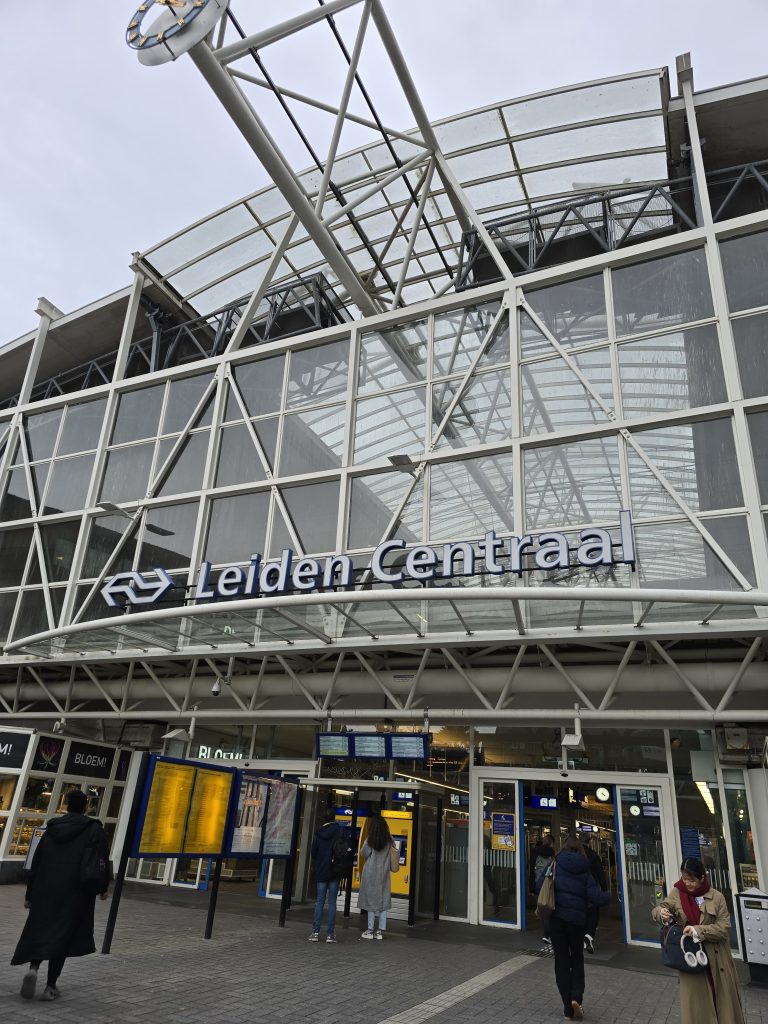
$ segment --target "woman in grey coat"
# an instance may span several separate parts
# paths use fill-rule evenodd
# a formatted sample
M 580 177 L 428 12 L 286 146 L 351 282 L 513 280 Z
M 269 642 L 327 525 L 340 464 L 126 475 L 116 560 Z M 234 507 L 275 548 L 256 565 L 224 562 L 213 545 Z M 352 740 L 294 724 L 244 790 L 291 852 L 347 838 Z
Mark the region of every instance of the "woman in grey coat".
M 383 933 L 386 929 L 387 912 L 391 905 L 391 884 L 390 884 L 392 837 L 386 821 L 380 816 L 374 816 L 369 819 L 366 837 L 361 850 L 363 865 L 360 882 L 358 908 L 368 913 L 368 926 L 361 936 L 363 940 L 383 939 Z M 378 919 L 378 928 L 374 930 L 376 916 Z

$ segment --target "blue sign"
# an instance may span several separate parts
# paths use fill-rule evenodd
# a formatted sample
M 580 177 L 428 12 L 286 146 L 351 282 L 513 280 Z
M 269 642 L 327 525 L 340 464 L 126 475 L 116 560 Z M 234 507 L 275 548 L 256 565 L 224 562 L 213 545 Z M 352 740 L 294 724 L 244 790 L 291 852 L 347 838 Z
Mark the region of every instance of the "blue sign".
M 557 809 L 558 805 L 558 799 L 554 796 L 544 796 L 532 795 L 530 798 L 530 806 L 535 809 Z

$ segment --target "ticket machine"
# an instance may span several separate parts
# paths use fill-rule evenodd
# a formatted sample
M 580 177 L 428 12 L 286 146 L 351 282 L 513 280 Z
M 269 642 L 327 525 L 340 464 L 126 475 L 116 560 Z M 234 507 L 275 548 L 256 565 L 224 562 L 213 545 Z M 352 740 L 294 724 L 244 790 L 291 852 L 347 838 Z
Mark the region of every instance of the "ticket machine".
M 382 814 L 390 829 L 393 841 L 398 848 L 400 867 L 399 871 L 391 874 L 391 891 L 394 896 L 408 897 L 410 888 L 413 821 L 411 811 L 384 810 Z M 357 855 L 353 872 L 353 891 L 357 891 L 359 887 L 362 862 L 360 851 L 366 838 L 368 815 L 367 811 L 358 811 L 357 820 Z M 351 812 L 345 809 L 337 812 L 335 820 L 349 828 L 351 821 Z

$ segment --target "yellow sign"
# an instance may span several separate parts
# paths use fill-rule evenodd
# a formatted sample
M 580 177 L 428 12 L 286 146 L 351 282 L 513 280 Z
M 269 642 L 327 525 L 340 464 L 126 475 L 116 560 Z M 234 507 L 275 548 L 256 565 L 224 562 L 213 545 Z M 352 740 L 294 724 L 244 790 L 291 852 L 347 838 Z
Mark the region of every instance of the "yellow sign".
M 233 775 L 228 772 L 156 760 L 137 851 L 139 856 L 156 854 L 172 856 L 187 855 L 216 855 L 222 852 Z

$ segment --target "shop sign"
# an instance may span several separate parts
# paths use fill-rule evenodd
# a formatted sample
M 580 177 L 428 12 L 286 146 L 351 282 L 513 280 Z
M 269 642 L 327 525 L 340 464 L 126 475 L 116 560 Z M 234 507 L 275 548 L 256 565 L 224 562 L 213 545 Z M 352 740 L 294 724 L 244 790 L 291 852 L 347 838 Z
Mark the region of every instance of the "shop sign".
M 29 733 L 1 731 L 0 736 L 0 768 L 18 769 L 22 767 L 31 737 Z
M 406 540 L 389 540 L 376 547 L 366 571 L 381 583 L 397 586 L 409 581 L 452 580 L 458 573 L 473 574 L 476 560 L 483 559 L 486 574 L 521 576 L 525 570 L 524 558 L 533 559 L 534 568 L 545 572 L 567 570 L 575 565 L 587 568 L 620 564 L 634 564 L 636 559 L 631 513 L 624 509 L 620 514 L 619 536 L 616 540 L 606 528 L 588 527 L 579 532 L 579 546 L 572 550 L 564 533 L 548 532 L 535 535 L 499 537 L 493 529 L 474 542 L 462 541 L 437 546 L 417 545 L 406 552 Z M 251 598 L 256 596 L 331 590 L 339 586 L 352 587 L 356 584 L 353 560 L 348 555 L 336 554 L 319 559 L 297 555 L 287 547 L 277 560 L 262 561 L 261 553 L 252 554 L 248 566 L 231 565 L 218 570 L 216 580 L 211 562 L 202 562 L 193 598 L 204 601 L 220 598 Z M 166 569 L 155 567 L 153 576 L 131 571 L 112 576 L 102 588 L 101 593 L 108 606 L 117 607 L 121 597 L 125 604 L 136 606 L 154 604 L 176 585 Z M 386 562 L 399 554 L 405 555 L 404 562 L 393 565 Z
M 109 778 L 115 753 L 114 748 L 98 746 L 88 744 L 72 742 L 68 754 L 64 770 L 65 774 L 79 776 L 99 778 Z
M 57 771 L 64 747 L 64 740 L 58 738 L 46 736 L 41 736 L 38 741 L 37 748 L 33 759 L 32 766 L 32 771 Z

